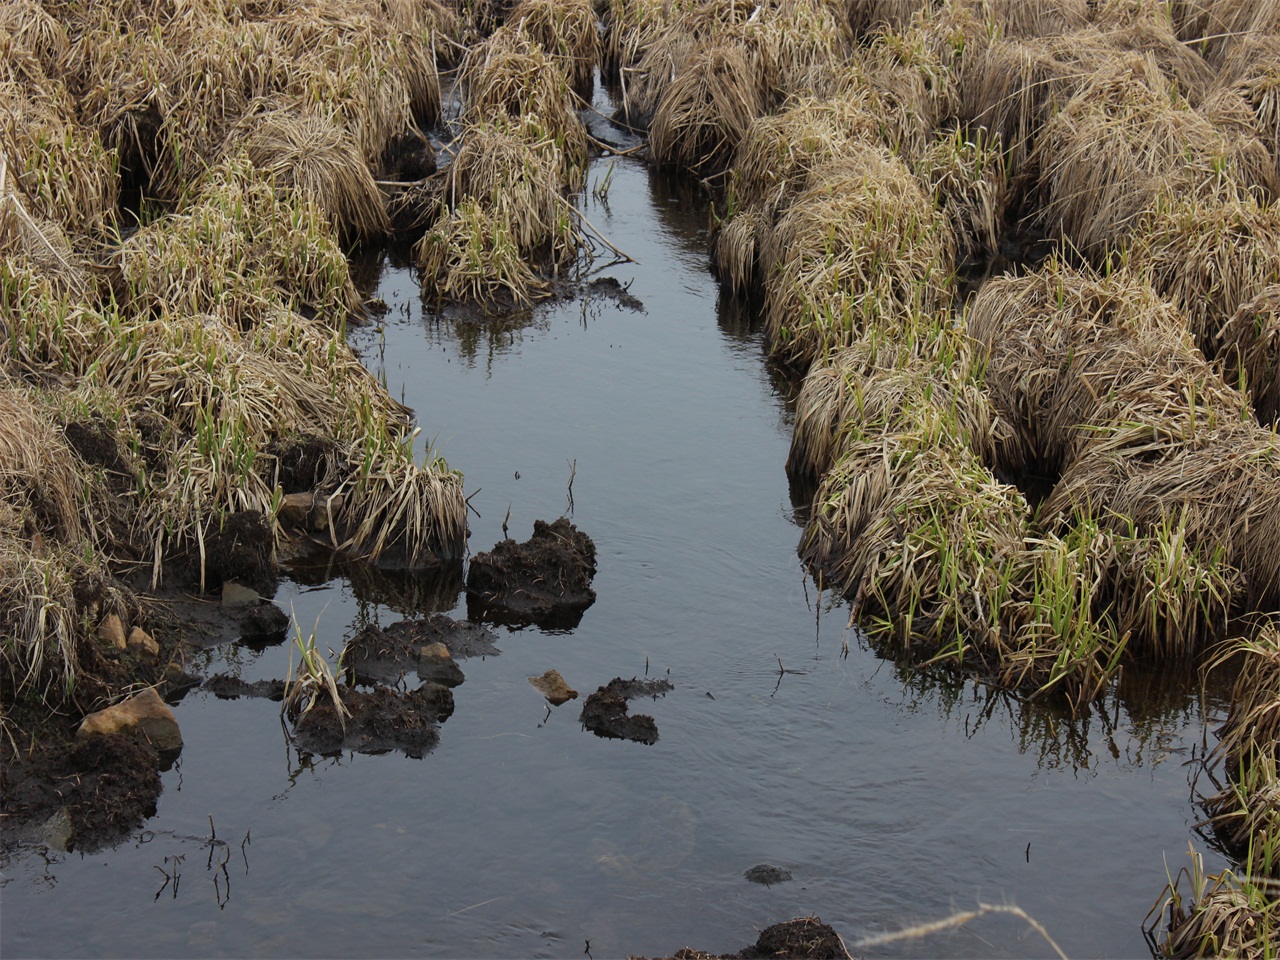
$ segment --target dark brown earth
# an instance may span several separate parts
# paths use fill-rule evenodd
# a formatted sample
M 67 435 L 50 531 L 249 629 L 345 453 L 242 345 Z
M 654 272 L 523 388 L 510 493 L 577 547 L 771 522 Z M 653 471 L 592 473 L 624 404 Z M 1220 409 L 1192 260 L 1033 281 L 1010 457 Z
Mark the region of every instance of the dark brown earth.
M 770 926 L 761 932 L 755 944 L 736 953 L 716 955 L 688 948 L 679 949 L 667 960 L 760 960 L 764 958 L 804 958 L 808 960 L 852 960 L 839 935 L 828 925 L 815 916 L 797 918 Z
M 596 571 L 595 544 L 566 518 L 562 517 L 553 523 L 535 520 L 533 536 L 523 544 L 507 539 L 497 544 L 491 552 L 478 554 L 471 560 L 466 585 L 469 619 L 515 626 L 536 625 L 545 630 L 566 630 L 575 628 L 597 596 L 590 585 Z
M 156 813 L 156 804 L 161 791 L 160 758 L 148 741 L 109 733 L 72 742 L 69 748 L 58 742 L 32 746 L 28 752 L 7 760 L 0 769 L 0 793 L 3 797 L 4 813 L 0 828 L 5 849 L 25 840 L 86 852 L 101 849 L 120 840 Z
M 641 696 L 658 697 L 675 688 L 669 681 L 659 679 L 629 680 L 615 678 L 587 697 L 580 715 L 580 722 L 599 737 L 623 739 L 646 744 L 656 743 L 659 738 L 656 722 L 648 715 L 630 715 L 628 701 Z
M 424 683 L 418 689 L 402 693 L 383 687 L 367 692 L 348 687 L 340 687 L 340 696 L 350 715 L 343 722 L 330 699 L 323 699 L 296 720 L 294 727 L 295 744 L 300 750 L 321 754 L 333 754 L 347 749 L 363 753 L 378 753 L 398 750 L 415 759 L 422 757 L 439 742 L 438 725 L 452 715 L 454 704 L 452 692 L 446 687 L 433 683 Z

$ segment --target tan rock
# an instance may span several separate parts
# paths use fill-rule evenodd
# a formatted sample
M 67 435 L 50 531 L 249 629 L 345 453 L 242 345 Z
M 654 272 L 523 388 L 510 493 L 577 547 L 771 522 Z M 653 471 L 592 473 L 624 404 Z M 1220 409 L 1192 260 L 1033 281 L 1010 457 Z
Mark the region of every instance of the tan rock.
M 221 602 L 223 607 L 240 607 L 258 604 L 262 599 L 259 593 L 251 588 L 243 585 L 236 581 L 228 580 L 223 583 L 222 587 Z
M 281 522 L 292 526 L 305 528 L 310 526 L 310 520 L 314 502 L 313 494 L 309 492 L 286 494 L 283 498 L 278 515 Z
M 445 644 L 437 641 L 422 646 L 419 650 L 417 670 L 420 679 L 437 683 L 449 687 L 454 687 L 462 683 L 465 678 L 463 673 Z
M 135 626 L 130 632 L 127 641 L 127 650 L 152 658 L 157 658 L 160 653 L 160 646 L 147 632 L 140 627 Z
M 124 650 L 127 645 L 126 634 L 120 618 L 116 614 L 112 613 L 104 617 L 97 627 L 97 637 L 107 645 L 118 650 Z
M 578 697 L 578 692 L 568 686 L 561 674 L 554 668 L 537 677 L 530 677 L 529 681 L 548 701 L 557 706 Z
M 183 742 L 175 716 L 171 709 L 151 687 L 131 698 L 85 717 L 77 731 L 77 737 L 114 733 L 138 735 L 145 736 L 161 753 L 180 750 Z

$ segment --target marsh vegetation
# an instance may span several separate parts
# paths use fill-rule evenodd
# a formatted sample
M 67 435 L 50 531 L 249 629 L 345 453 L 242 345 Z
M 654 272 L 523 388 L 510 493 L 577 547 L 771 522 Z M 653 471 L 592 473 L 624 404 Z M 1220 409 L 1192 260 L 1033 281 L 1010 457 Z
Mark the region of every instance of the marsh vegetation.
M 598 78 L 613 92 L 616 129 L 640 134 L 650 163 L 694 179 L 710 204 L 709 255 L 726 299 L 761 315 L 769 363 L 800 383 L 787 473 L 805 498 L 798 551 L 819 589 L 845 600 L 857 641 L 923 676 L 962 676 L 1081 718 L 1116 691 L 1127 668 L 1235 678 L 1230 714 L 1197 782 L 1208 828 L 1236 867 L 1171 879 L 1151 930 L 1158 950 L 1175 955 L 1277 951 L 1277 721 L 1280 698 L 1280 7 L 1266 0 L 1106 0 L 1046 4 L 953 0 L 520 0 L 192 0 L 13 0 L 0 13 L 0 477 L 0 687 L 6 757 L 55 741 L 79 718 L 144 686 L 173 684 L 182 631 L 162 629 L 157 597 L 181 591 L 208 596 L 235 582 L 270 597 L 283 560 L 322 546 L 346 563 L 458 576 L 469 540 L 462 475 L 420 439 L 419 420 L 352 351 L 346 333 L 376 312 L 353 280 L 352 253 L 390 241 L 410 255 L 428 303 L 479 317 L 509 315 L 587 280 L 594 258 L 626 257 L 581 211 L 590 160 L 636 150 L 607 139 L 592 97 Z M 327 707 L 344 733 L 344 695 L 312 645 L 299 641 L 306 669 L 286 697 L 293 722 Z M 158 655 L 101 639 L 107 618 L 159 635 Z

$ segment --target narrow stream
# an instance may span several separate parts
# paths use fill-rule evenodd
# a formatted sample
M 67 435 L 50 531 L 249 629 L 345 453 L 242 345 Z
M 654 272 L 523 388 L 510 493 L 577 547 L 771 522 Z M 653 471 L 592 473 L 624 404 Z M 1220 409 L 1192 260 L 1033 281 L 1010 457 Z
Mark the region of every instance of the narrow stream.
M 383 325 L 352 336 L 367 362 L 416 410 L 426 438 L 467 476 L 474 552 L 531 533 L 533 521 L 568 514 L 598 545 L 597 601 L 571 633 L 497 630 L 500 656 L 461 661 L 466 675 L 438 747 L 420 761 L 397 754 L 302 758 L 290 748 L 274 703 L 191 693 L 175 708 L 187 744 L 178 766 L 165 774 L 158 815 L 131 842 L 95 855 L 31 853 L 4 865 L 3 956 L 284 956 L 577 957 L 662 956 L 686 944 L 715 952 L 741 949 L 768 923 L 815 912 L 849 942 L 987 903 L 1016 905 L 1041 922 L 1069 956 L 1145 956 L 1140 923 L 1195 840 L 1186 762 L 1205 734 L 1198 698 L 1151 692 L 1134 676 L 1107 712 L 1079 725 L 958 680 L 944 686 L 897 670 L 843 630 L 848 610 L 817 594 L 796 560 L 797 526 L 784 469 L 791 415 L 766 366 L 759 330 L 737 315 L 721 317 L 705 251 L 706 210 L 697 197 L 633 160 L 616 160 L 606 198 L 586 198 L 587 217 L 638 262 L 605 269 L 645 305 L 641 313 L 599 296 L 544 305 L 502 330 L 430 316 L 410 270 L 384 259 L 377 292 L 392 308 Z M 581 700 L 550 710 L 525 678 L 555 667 L 584 695 L 616 676 L 669 676 L 675 691 L 631 708 L 654 716 L 662 739 L 652 746 L 596 738 L 577 723 Z M 341 578 L 306 583 L 286 580 L 275 600 L 334 651 L 364 622 L 399 620 L 386 598 Z M 1051 947 L 1016 916 L 993 915 L 945 933 L 861 951 L 869 956 L 1044 957 Z M 288 644 L 259 651 L 237 646 L 211 649 L 201 671 L 232 670 L 248 681 L 288 674 Z M 767 887 L 746 882 L 742 871 L 762 862 L 789 869 L 795 879 Z M 465 598 L 450 595 L 440 609 L 465 618 Z M 605 178 L 608 163 L 594 166 L 587 190 Z M 207 845 L 211 821 L 225 847 Z

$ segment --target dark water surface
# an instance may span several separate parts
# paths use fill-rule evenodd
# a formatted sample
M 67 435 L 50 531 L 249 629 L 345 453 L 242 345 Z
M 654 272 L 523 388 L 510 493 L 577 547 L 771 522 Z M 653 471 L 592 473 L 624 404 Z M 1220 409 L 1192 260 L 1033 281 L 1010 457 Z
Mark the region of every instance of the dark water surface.
M 504 331 L 425 316 L 412 272 L 385 263 L 378 292 L 392 308 L 383 327 L 354 335 L 366 359 L 417 412 L 424 432 L 474 490 L 471 550 L 487 550 L 500 539 L 504 517 L 516 540 L 566 511 L 573 463 L 572 518 L 598 545 L 597 601 L 572 633 L 497 630 L 500 656 L 462 661 L 466 677 L 436 749 L 421 761 L 394 755 L 300 758 L 289 746 L 274 703 L 190 693 L 175 710 L 187 744 L 145 832 L 114 850 L 91 855 L 30 853 L 4 865 L 3 956 L 298 956 L 565 957 L 661 954 L 687 944 L 722 952 L 746 946 L 766 923 L 814 912 L 850 942 L 988 902 L 1024 908 L 1074 957 L 1145 955 L 1140 924 L 1167 876 L 1185 863 L 1195 813 L 1185 766 L 1206 725 L 1194 698 L 1148 694 L 1137 677 L 1108 714 L 1079 725 L 957 681 L 948 688 L 897 671 L 843 631 L 847 610 L 817 597 L 794 556 L 799 533 L 784 471 L 791 416 L 764 362 L 759 332 L 744 320 L 717 317 L 717 287 L 706 266 L 705 207 L 634 161 L 617 161 L 606 204 L 588 199 L 587 216 L 639 262 L 606 269 L 645 304 L 641 314 L 599 298 L 541 306 Z M 655 718 L 662 738 L 653 746 L 598 739 L 578 725 L 579 700 L 551 711 L 525 678 L 555 667 L 584 695 L 612 678 L 646 673 L 675 683 L 665 698 L 632 704 Z M 286 581 L 276 600 L 335 651 L 365 621 L 393 622 L 401 616 L 344 578 L 315 585 Z M 998 915 L 925 939 L 862 951 L 871 956 L 1044 956 L 1051 950 L 1022 920 Z M 246 681 L 287 675 L 290 647 L 213 649 L 205 671 L 236 670 Z M 790 870 L 794 880 L 767 887 L 746 882 L 742 871 L 763 862 Z M 442 608 L 465 617 L 465 604 L 451 594 Z M 211 815 L 225 848 L 206 845 Z M 180 884 L 160 889 L 177 856 Z

